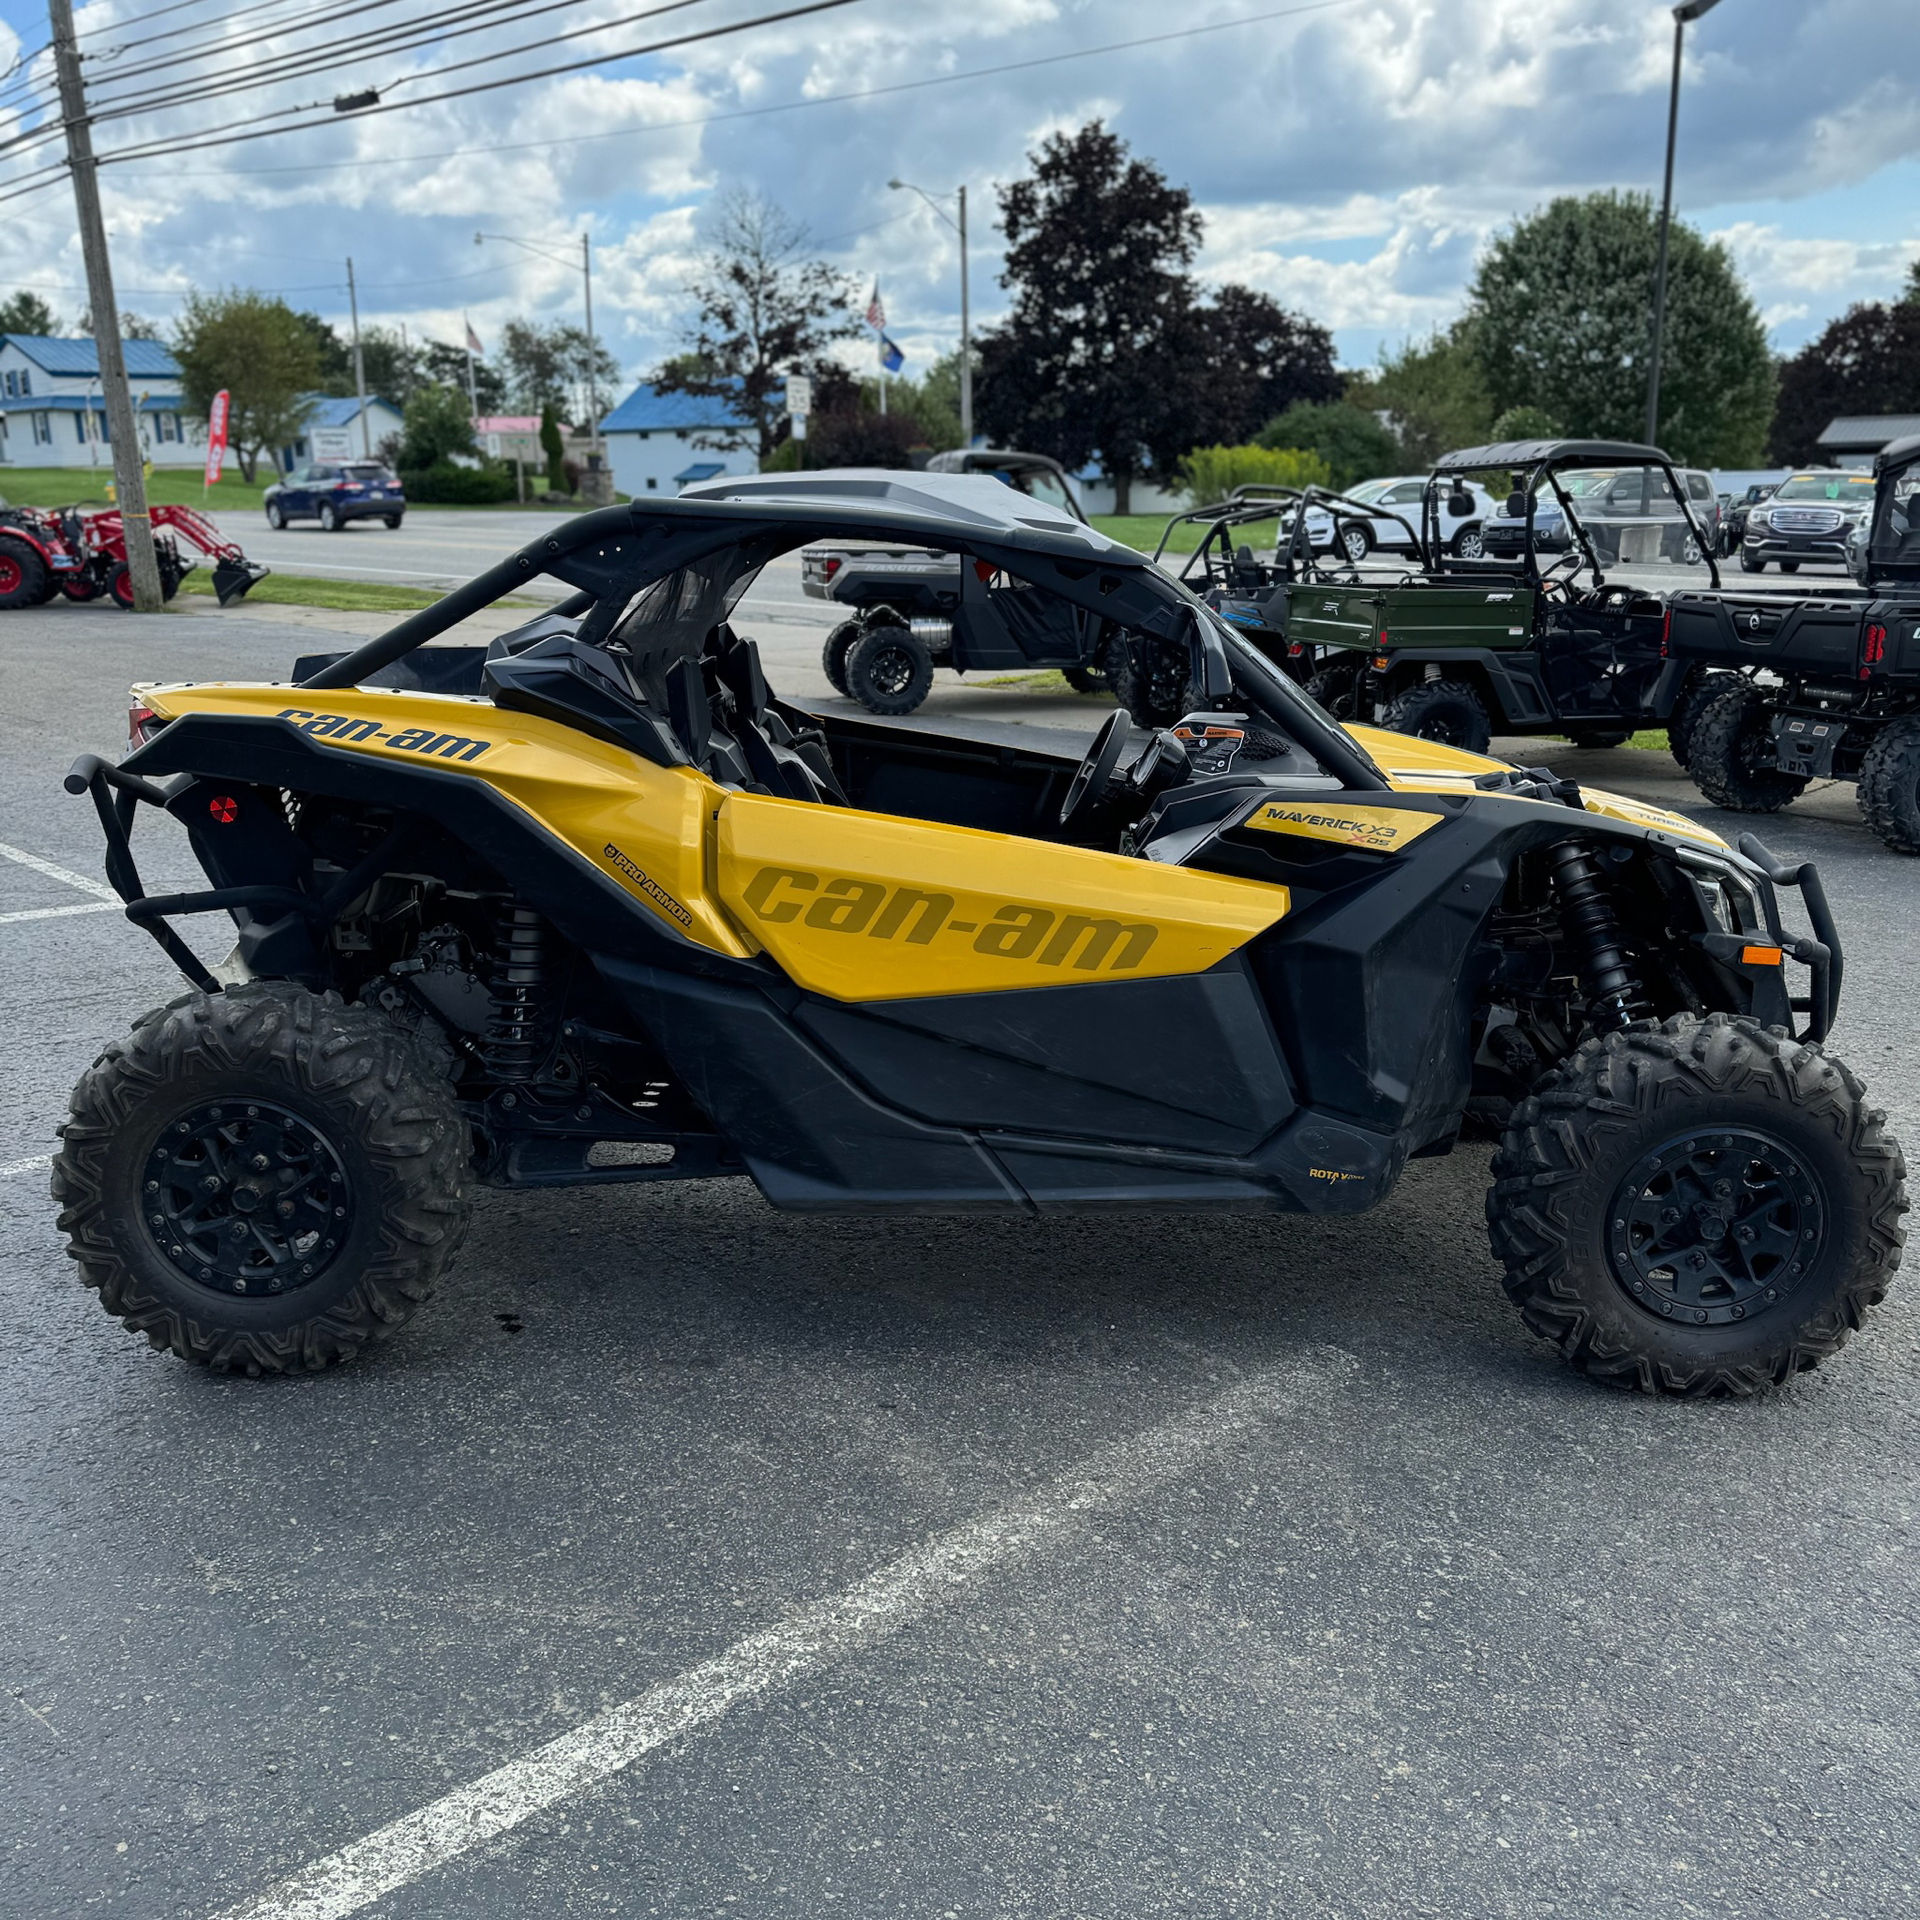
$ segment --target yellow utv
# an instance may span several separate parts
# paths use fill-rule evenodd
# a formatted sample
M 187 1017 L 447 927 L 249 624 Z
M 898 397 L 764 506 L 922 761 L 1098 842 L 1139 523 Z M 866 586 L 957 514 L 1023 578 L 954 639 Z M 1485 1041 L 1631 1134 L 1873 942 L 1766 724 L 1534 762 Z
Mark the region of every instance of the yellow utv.
M 52 1180 L 80 1277 L 127 1326 L 186 1359 L 251 1374 L 326 1367 L 393 1331 L 437 1286 L 463 1242 L 473 1188 L 749 1176 L 776 1208 L 881 1212 L 1232 1209 L 1354 1213 L 1380 1201 L 1412 1157 L 1446 1154 L 1475 1122 L 1501 1130 L 1488 1206 L 1493 1249 L 1524 1320 L 1586 1373 L 1664 1393 L 1750 1392 L 1832 1354 L 1885 1292 L 1900 1258 L 1903 1162 L 1855 1077 L 1823 1051 L 1843 966 L 1817 877 L 1660 810 L 1427 742 L 1335 724 L 1177 581 L 1069 516 L 977 476 L 757 476 L 578 517 L 355 652 L 303 662 L 290 683 L 137 687 L 133 751 L 118 765 L 83 756 L 66 785 L 93 798 L 126 914 L 177 961 L 190 990 L 109 1045 L 75 1090 Z M 878 542 L 957 553 L 1019 631 L 1082 615 L 1123 645 L 1187 646 L 1202 709 L 1153 732 L 1116 710 L 1081 760 L 779 699 L 734 609 L 768 563 L 819 541 Z M 144 890 L 132 830 L 147 806 L 184 826 L 208 884 L 188 894 Z M 556 609 L 485 645 L 458 645 L 458 623 L 541 574 L 573 590 Z M 233 953 L 209 969 L 172 924 L 196 913 L 231 917 Z M 1812 935 L 1782 926 L 1779 889 L 1797 888 Z

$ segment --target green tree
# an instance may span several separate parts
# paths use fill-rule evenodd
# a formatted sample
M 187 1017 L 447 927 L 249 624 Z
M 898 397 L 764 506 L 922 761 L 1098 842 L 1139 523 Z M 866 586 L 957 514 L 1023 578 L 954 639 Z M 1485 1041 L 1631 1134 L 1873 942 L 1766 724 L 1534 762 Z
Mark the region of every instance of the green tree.
M 696 311 L 685 335 L 685 350 L 659 368 L 654 379 L 659 389 L 714 400 L 743 423 L 737 432 L 717 434 L 699 443 L 713 450 L 754 449 L 763 465 L 791 432 L 785 404 L 785 381 L 789 372 L 821 374 L 828 365 L 832 342 L 852 337 L 859 329 L 849 310 L 853 284 L 820 259 L 811 257 L 808 231 L 765 196 L 735 190 L 721 197 L 706 233 L 702 258 L 686 288 Z
M 421 369 L 423 382 L 454 389 L 464 396 L 468 393 L 469 363 L 465 347 L 430 340 L 424 343 L 421 353 Z M 472 362 L 473 399 L 479 415 L 497 415 L 506 409 L 506 382 L 502 372 L 482 355 L 474 355 Z
M 416 470 L 430 467 L 457 454 L 472 455 L 476 448 L 466 392 L 449 386 L 431 382 L 422 385 L 407 401 L 403 414 L 403 435 L 399 462 L 406 468 Z
M 1209 302 L 1193 309 L 1193 336 L 1183 362 L 1196 376 L 1187 386 L 1188 427 L 1195 439 L 1206 438 L 1227 446 L 1242 446 L 1269 420 L 1296 402 L 1328 403 L 1342 397 L 1344 382 L 1334 363 L 1331 335 L 1325 328 L 1286 309 L 1266 295 L 1233 283 L 1220 287 Z
M 421 350 L 397 330 L 371 324 L 362 330 L 361 342 L 363 370 L 368 393 L 385 398 L 402 408 L 425 377 L 421 362 Z
M 1469 294 L 1470 333 L 1495 414 L 1522 405 L 1540 408 L 1576 435 L 1637 441 L 1643 436 L 1658 218 L 1647 196 L 1608 192 L 1556 199 L 1497 239 L 1482 258 Z M 1678 220 L 1671 228 L 1658 438 L 1666 452 L 1691 464 L 1736 467 L 1757 463 L 1774 406 L 1775 375 L 1760 317 L 1724 246 Z
M 565 469 L 565 445 L 554 405 L 550 401 L 541 408 L 540 442 L 546 463 L 548 490 L 563 494 L 571 491 Z
M 920 384 L 925 404 L 953 422 L 953 436 L 950 441 L 936 440 L 930 442 L 939 450 L 960 445 L 960 355 L 958 347 L 932 361 Z M 971 353 L 976 398 L 980 380 L 980 355 L 976 344 Z
M 1131 483 L 1143 475 L 1170 475 L 1196 438 L 1194 400 L 1197 289 L 1190 272 L 1203 224 L 1186 190 L 1172 186 L 1154 164 L 1131 156 L 1125 142 L 1096 120 L 1074 133 L 1053 133 L 1030 158 L 1030 174 L 998 190 L 1007 249 L 1002 280 L 1013 296 L 1007 321 L 980 339 L 982 377 L 976 403 L 979 422 L 996 441 L 1050 454 L 1071 471 L 1096 458 L 1115 487 L 1117 513 L 1129 512 Z
M 139 314 L 123 310 L 118 318 L 122 340 L 160 341 L 163 337 L 163 330 L 157 323 Z M 94 330 L 91 311 L 84 311 L 75 320 L 76 331 L 90 336 Z
M 1328 403 L 1297 402 L 1269 421 L 1257 437 L 1258 445 L 1272 449 L 1296 449 L 1315 453 L 1325 462 L 1334 487 L 1344 489 L 1367 479 L 1395 472 L 1403 462 L 1396 438 L 1371 412 L 1347 399 Z
M 1856 304 L 1780 367 L 1778 398 L 1768 445 L 1771 457 L 1782 465 L 1808 464 L 1822 458 L 1817 437 L 1836 416 L 1920 413 L 1920 266 L 1917 262 L 1900 297 L 1890 304 Z
M 1558 421 L 1540 407 L 1518 406 L 1507 409 L 1492 424 L 1487 437 L 1494 443 L 1508 443 L 1533 440 L 1548 440 L 1562 437 L 1563 431 Z
M 30 337 L 57 337 L 62 329 L 55 313 L 39 295 L 31 291 L 24 290 L 16 292 L 0 303 L 0 334 L 12 333 Z
M 244 480 L 252 484 L 259 456 L 296 440 L 305 431 L 319 372 L 312 332 L 283 301 L 252 290 L 234 288 L 220 294 L 189 293 L 175 333 L 172 350 L 182 369 L 182 398 L 187 411 L 205 416 L 216 392 L 226 388 L 230 395 L 228 432 Z
M 1495 414 L 1467 327 L 1458 324 L 1425 340 L 1383 351 L 1377 373 L 1350 386 L 1348 397 L 1366 408 L 1387 413 L 1401 449 L 1402 464 L 1425 468 L 1446 451 L 1477 444 L 1488 437 Z
M 1182 462 L 1178 473 L 1186 498 L 1196 507 L 1228 497 L 1236 487 L 1254 484 L 1297 488 L 1329 484 L 1331 476 L 1325 457 L 1310 450 L 1266 448 L 1257 444 L 1195 448 Z
M 317 389 L 332 396 L 352 395 L 355 390 L 351 344 L 323 317 L 311 311 L 296 311 L 295 318 L 311 339 L 317 371 Z

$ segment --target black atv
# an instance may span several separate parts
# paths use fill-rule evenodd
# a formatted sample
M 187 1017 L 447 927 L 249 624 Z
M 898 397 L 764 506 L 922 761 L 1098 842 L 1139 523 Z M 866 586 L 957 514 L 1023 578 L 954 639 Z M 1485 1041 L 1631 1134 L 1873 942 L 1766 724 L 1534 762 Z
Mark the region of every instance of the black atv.
M 1112 638 L 1080 619 L 1035 620 L 1032 606 L 1010 597 L 1003 582 L 965 575 L 958 553 L 906 546 L 857 544 L 811 545 L 800 554 L 802 592 L 849 610 L 824 643 L 821 666 L 831 686 L 878 716 L 902 716 L 915 710 L 928 695 L 936 666 L 960 673 L 1055 668 L 1076 691 L 1090 694 L 1111 691 Z M 938 454 L 928 463 L 929 472 L 989 474 L 1041 508 L 1087 523 L 1072 485 L 1060 464 L 1045 455 L 979 447 Z M 690 497 L 727 497 L 727 481 L 689 488 Z
M 1642 467 L 1662 473 L 1715 589 L 1721 584 L 1710 537 L 1696 519 L 1680 477 L 1660 450 L 1632 444 L 1564 440 L 1493 444 L 1450 453 L 1435 465 L 1422 504 L 1424 570 L 1392 580 L 1323 581 L 1292 594 L 1287 639 L 1313 655 L 1315 696 L 1336 715 L 1482 752 L 1494 734 L 1563 734 L 1579 747 L 1617 746 L 1638 729 L 1666 727 L 1674 757 L 1684 766 L 1698 712 L 1719 689 L 1706 670 L 1667 657 L 1667 602 L 1641 585 L 1608 578 L 1596 545 L 1560 475 L 1577 470 Z M 1514 553 L 1469 557 L 1450 552 L 1435 537 L 1441 488 L 1490 471 L 1512 475 L 1505 514 L 1522 528 Z M 1543 493 L 1556 503 L 1569 540 L 1565 551 L 1543 568 L 1534 523 Z M 1649 520 L 1649 558 L 1659 553 L 1667 531 Z M 1613 530 L 1632 554 L 1631 531 Z
M 734 499 L 637 500 L 563 523 L 386 634 L 283 683 L 140 686 L 127 759 L 81 757 L 66 782 L 97 809 L 113 888 L 186 974 L 187 991 L 108 1044 L 75 1089 L 52 1174 L 71 1254 L 104 1308 L 158 1347 L 224 1371 L 323 1369 L 396 1330 L 448 1273 L 469 1227 L 473 1188 L 749 1176 L 776 1208 L 866 1212 L 1363 1211 L 1479 1117 L 1504 1129 L 1487 1207 L 1494 1250 L 1524 1322 L 1585 1372 L 1660 1393 L 1752 1392 L 1835 1352 L 1885 1292 L 1901 1254 L 1902 1160 L 1853 1076 L 1821 1050 L 1842 978 L 1838 941 L 1814 876 L 1669 813 L 1421 742 L 1388 772 L 1253 647 L 1147 559 L 975 477 L 741 481 Z M 769 562 L 821 539 L 944 547 L 1028 595 L 1187 646 L 1208 709 L 1144 738 L 1116 711 L 1081 759 L 781 702 L 731 611 Z M 135 864 L 134 820 L 158 814 L 185 829 L 207 886 L 150 895 Z M 487 645 L 424 645 L 543 574 L 572 597 Z M 216 973 L 173 924 L 203 913 L 231 918 L 237 944 Z M 1782 928 L 1778 887 L 1799 887 L 1813 937 Z M 1223 1259 L 1258 1260 L 1259 1238 L 1222 1237 Z M 602 1254 L 645 1273 L 641 1245 Z
M 1683 593 L 1673 597 L 1669 648 L 1676 666 L 1715 691 L 1695 730 L 1689 770 L 1702 792 L 1716 804 L 1736 811 L 1769 812 L 1785 807 L 1813 780 L 1854 780 L 1858 806 L 1873 831 L 1894 851 L 1920 855 L 1920 435 L 1891 443 L 1876 459 L 1872 518 L 1850 557 L 1858 586 L 1799 596 Z

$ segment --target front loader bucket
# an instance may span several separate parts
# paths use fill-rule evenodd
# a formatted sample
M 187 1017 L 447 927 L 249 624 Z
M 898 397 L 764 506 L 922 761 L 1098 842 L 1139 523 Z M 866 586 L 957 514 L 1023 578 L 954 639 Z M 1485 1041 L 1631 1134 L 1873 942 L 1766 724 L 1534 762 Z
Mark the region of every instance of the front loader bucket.
M 212 580 L 218 604 L 223 607 L 243 598 L 259 580 L 267 576 L 271 570 L 269 566 L 240 559 L 220 558 L 215 565 Z

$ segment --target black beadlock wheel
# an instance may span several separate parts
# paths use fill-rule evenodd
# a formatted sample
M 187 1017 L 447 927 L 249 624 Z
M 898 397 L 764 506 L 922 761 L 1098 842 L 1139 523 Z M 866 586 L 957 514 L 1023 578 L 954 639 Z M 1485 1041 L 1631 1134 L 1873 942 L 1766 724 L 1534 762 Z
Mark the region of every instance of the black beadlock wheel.
M 911 713 L 923 702 L 932 686 L 933 666 L 928 650 L 903 623 L 871 626 L 853 643 L 846 656 L 847 689 L 850 696 L 876 715 L 895 716 Z
M 1866 751 L 1859 772 L 1855 799 L 1868 826 L 1892 850 L 1906 854 L 1920 854 L 1920 715 L 1907 715 L 1885 724 Z
M 106 1310 L 157 1347 L 216 1370 L 257 1375 L 317 1369 L 347 1360 L 406 1321 L 449 1267 L 465 1234 L 469 1208 L 467 1128 L 447 1079 L 413 1039 L 375 1010 L 284 984 L 255 982 L 216 995 L 194 992 L 147 1016 L 102 1054 L 75 1088 L 51 1180 L 70 1254 Z
M 1855 1077 L 1837 1059 L 1747 1019 L 1721 1013 L 1641 1024 L 1584 1045 L 1516 1107 L 1495 1159 L 1487 1212 L 1492 1249 L 1523 1320 L 1585 1374 L 1644 1391 L 1695 1396 L 1746 1394 L 1784 1381 L 1835 1353 L 1885 1294 L 1901 1259 L 1905 1202 L 1903 1156 Z
M 1476 690 L 1465 681 L 1442 679 L 1421 682 L 1392 699 L 1381 714 L 1380 724 L 1385 728 L 1475 753 L 1485 753 L 1493 735 L 1490 717 Z
M 1062 677 L 1072 690 L 1085 696 L 1112 695 L 1112 686 L 1108 673 L 1103 668 L 1089 665 L 1073 665 L 1062 668 Z
M 1707 672 L 1691 682 L 1675 703 L 1667 722 L 1669 750 L 1675 762 L 1684 769 L 1688 766 L 1692 740 L 1702 715 L 1721 695 L 1743 685 L 1742 676 L 1728 672 Z
M 830 632 L 823 647 L 822 668 L 826 677 L 835 690 L 844 696 L 849 695 L 846 667 L 847 654 L 863 630 L 858 620 L 848 620 L 842 622 Z
M 1763 692 L 1743 681 L 1709 703 L 1698 718 L 1689 742 L 1687 770 L 1703 794 L 1717 805 L 1734 811 L 1766 813 L 1786 807 L 1806 789 L 1807 779 L 1763 763 L 1761 756 L 1769 747 L 1767 702 Z
M 0 609 L 24 608 L 42 604 L 48 584 L 48 571 L 39 553 L 24 541 L 0 537 Z

